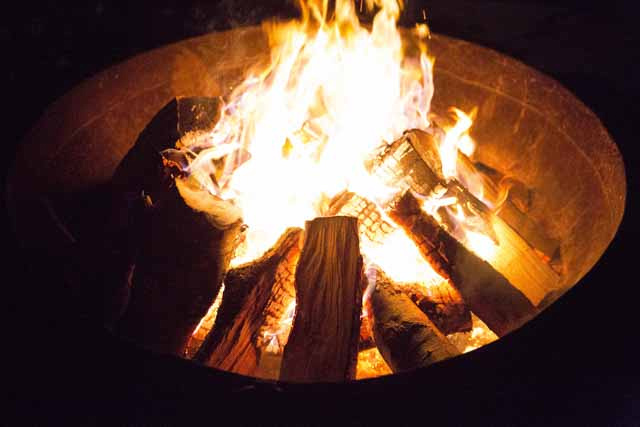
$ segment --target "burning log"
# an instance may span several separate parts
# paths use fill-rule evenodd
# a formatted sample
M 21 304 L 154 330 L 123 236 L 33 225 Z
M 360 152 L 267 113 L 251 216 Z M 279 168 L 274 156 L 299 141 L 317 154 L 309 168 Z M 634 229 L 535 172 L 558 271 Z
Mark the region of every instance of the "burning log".
M 458 355 L 459 351 L 447 339 L 427 316 L 413 303 L 409 297 L 398 289 L 398 285 L 394 283 L 380 271 L 376 271 L 375 287 L 372 292 L 368 303 L 371 307 L 368 311 L 370 315 L 375 342 L 384 359 L 394 372 L 402 372 L 424 367 L 445 359 Z
M 464 153 L 457 151 L 457 167 L 465 184 L 478 180 L 482 183 L 484 197 L 496 205 L 501 205 L 495 214 L 549 260 L 559 257 L 559 242 L 546 235 L 539 225 L 526 215 L 531 196 L 531 191 L 525 188 L 521 182 L 512 181 L 510 185 L 515 190 L 504 194 L 499 182 L 506 183 L 504 176 L 497 171 L 484 165 L 473 163 Z M 438 156 L 438 143 L 434 135 L 444 133 L 440 128 L 435 127 L 431 134 L 417 129 L 406 133 L 410 144 L 420 157 L 439 180 L 423 182 L 423 187 L 432 189 L 443 181 L 443 176 Z M 522 197 L 515 197 L 519 193 Z
M 527 215 L 533 196 L 533 191 L 525 187 L 522 182 L 506 177 L 498 171 L 483 164 L 471 161 L 467 156 L 459 151 L 457 163 L 461 174 L 469 179 L 481 179 L 484 197 L 498 207 L 495 214 L 535 249 L 542 258 L 555 268 L 561 263 L 560 244 L 558 240 L 548 236 L 536 222 Z
M 385 220 L 381 211 L 375 204 L 355 193 L 346 190 L 336 195 L 329 203 L 327 209 L 327 216 L 343 215 L 355 217 L 358 221 L 359 232 L 361 239 L 366 239 L 371 242 L 381 242 L 388 235 L 398 228 Z
M 276 244 L 259 259 L 228 271 L 225 280 L 225 290 L 214 326 L 193 359 L 210 366 L 246 375 L 255 375 L 260 356 L 258 345 L 261 330 L 269 311 L 283 312 L 285 308 L 280 301 L 280 307 L 276 307 L 278 301 L 273 300 L 282 292 L 292 292 L 285 288 L 293 288 L 293 276 L 292 272 L 300 252 L 300 242 L 303 231 L 294 227 L 286 231 Z M 278 313 L 271 313 L 271 317 L 278 317 Z
M 359 247 L 357 218 L 337 216 L 317 218 L 306 223 L 305 240 L 296 271 L 295 284 L 297 302 L 293 325 L 283 356 L 280 377 L 282 381 L 301 382 L 325 381 L 338 382 L 355 379 L 363 286 L 366 282 L 362 270 L 363 263 Z
M 539 254 L 543 249 L 551 254 L 557 254 L 557 242 L 545 236 L 541 229 L 523 213 L 516 208 L 511 211 L 508 198 L 496 215 L 481 201 L 468 191 L 464 185 L 456 180 L 446 181 L 443 176 L 442 168 L 437 150 L 437 142 L 434 136 L 424 131 L 412 130 L 379 153 L 370 163 L 370 168 L 391 183 L 405 182 L 408 186 L 419 194 L 426 195 L 448 191 L 458 199 L 458 204 L 462 206 L 471 206 L 473 211 L 485 224 L 482 231 L 499 243 L 496 255 L 492 261 L 493 266 L 532 301 L 534 305 L 538 305 L 552 292 L 556 289 L 559 281 L 558 275 Z M 473 163 L 459 151 L 457 164 L 463 175 L 468 176 L 470 184 L 475 179 L 482 178 L 483 187 L 491 197 L 498 198 L 496 185 L 489 184 L 485 174 L 477 171 Z M 520 219 L 511 221 L 516 229 L 512 228 L 503 218 L 516 218 L 516 210 Z M 535 249 L 531 248 L 533 243 L 540 246 Z M 448 215 L 441 215 L 446 223 Z
M 428 294 L 424 287 L 416 283 L 404 283 L 396 287 L 398 291 L 406 293 L 445 335 L 452 333 L 469 331 L 471 327 L 471 315 L 469 310 L 465 305 L 459 293 L 446 281 L 437 286 L 431 288 Z M 398 228 L 385 220 L 382 213 L 375 204 L 356 194 L 348 191 L 344 191 L 336 196 L 329 204 L 328 211 L 330 215 L 347 215 L 357 217 L 361 239 L 367 239 L 372 242 L 379 242 Z M 362 323 L 360 349 L 367 349 L 373 346 L 373 340 L 368 331 L 368 318 L 364 317 Z
M 217 294 L 241 233 L 241 226 L 237 217 L 231 221 L 188 207 L 178 191 L 172 171 L 165 166 L 160 151 L 175 147 L 178 140 L 193 132 L 203 132 L 211 128 L 215 122 L 218 111 L 218 101 L 208 98 L 177 98 L 165 106 L 140 134 L 135 144 L 117 168 L 111 184 L 116 216 L 127 217 L 129 208 L 128 197 L 144 195 L 149 213 L 144 222 L 132 226 L 142 228 L 142 242 L 132 280 L 130 303 L 116 327 L 119 334 L 156 351 L 181 356 L 191 334 Z
M 516 288 L 489 264 L 470 251 L 448 233 L 430 216 L 421 209 L 419 203 L 408 190 L 394 204 L 389 213 L 390 217 L 403 228 L 414 242 L 424 257 L 440 275 L 449 280 L 460 292 L 468 307 L 494 331 L 498 336 L 502 336 L 520 326 L 535 315 L 537 311 L 525 295 Z

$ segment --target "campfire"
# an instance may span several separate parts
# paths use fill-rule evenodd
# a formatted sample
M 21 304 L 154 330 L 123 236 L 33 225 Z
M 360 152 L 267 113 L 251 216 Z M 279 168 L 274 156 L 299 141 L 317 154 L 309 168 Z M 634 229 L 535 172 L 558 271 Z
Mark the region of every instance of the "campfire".
M 130 304 L 117 331 L 158 351 L 180 354 L 208 366 L 256 377 L 295 382 L 344 381 L 416 369 L 473 350 L 511 332 L 536 315 L 557 288 L 562 272 L 561 245 L 527 214 L 534 191 L 524 183 L 474 159 L 474 151 L 483 144 L 473 137 L 475 110 L 463 111 L 455 105 L 444 111 L 432 111 L 434 58 L 429 56 L 429 31 L 425 24 L 416 25 L 407 41 L 395 26 L 401 9 L 396 1 L 366 2 L 374 15 L 370 29 L 360 24 L 351 1 L 337 1 L 332 11 L 316 2 L 303 3 L 301 21 L 264 25 L 272 48 L 269 62 L 253 67 L 242 82 L 223 98 L 176 98 L 154 117 L 118 169 L 113 181 L 126 187 L 130 170 L 147 170 L 143 209 L 153 212 L 147 255 L 137 263 Z M 176 258 L 169 272 L 160 267 L 166 258 Z
M 224 99 L 175 99 L 147 128 L 139 141 L 162 149 L 162 181 L 159 202 L 146 195 L 148 206 L 187 204 L 161 221 L 189 222 L 182 238 L 196 241 L 170 250 L 184 252 L 183 271 L 172 272 L 170 279 L 142 263 L 137 274 L 148 279 L 134 286 L 131 304 L 119 326 L 121 333 L 148 341 L 147 318 L 154 288 L 163 282 L 184 288 L 176 311 L 187 319 L 182 330 L 168 323 L 161 350 L 178 353 L 209 366 L 258 377 L 291 381 L 342 381 L 420 368 L 484 345 L 515 329 L 534 316 L 558 283 L 561 261 L 558 244 L 526 214 L 532 190 L 524 184 L 472 159 L 477 144 L 471 135 L 474 114 L 453 107 L 442 115 L 431 110 L 434 59 L 428 56 L 429 31 L 424 24 L 415 26 L 411 45 L 404 45 L 396 24 L 400 9 L 395 0 L 376 4 L 377 11 L 370 30 L 358 22 L 352 2 L 337 2 L 331 20 L 326 9 L 312 3 L 303 5 L 302 21 L 265 26 L 273 48 L 270 63 L 255 69 Z M 156 137 L 170 125 L 180 130 L 180 136 L 159 147 Z
M 52 106 L 30 133 L 11 172 L 9 199 L 16 231 L 25 245 L 71 254 L 77 262 L 68 267 L 78 306 L 121 336 L 154 352 L 180 356 L 206 366 L 253 377 L 290 382 L 340 382 L 413 370 L 474 350 L 518 329 L 579 281 L 599 259 L 616 232 L 624 207 L 624 169 L 618 151 L 595 115 L 556 82 L 514 60 L 470 43 L 434 34 L 422 23 L 412 28 L 397 28 L 400 5 L 394 1 L 338 2 L 329 10 L 323 2 L 304 2 L 300 20 L 210 34 L 141 55 L 91 78 Z M 373 21 L 362 25 L 356 15 L 368 9 Z

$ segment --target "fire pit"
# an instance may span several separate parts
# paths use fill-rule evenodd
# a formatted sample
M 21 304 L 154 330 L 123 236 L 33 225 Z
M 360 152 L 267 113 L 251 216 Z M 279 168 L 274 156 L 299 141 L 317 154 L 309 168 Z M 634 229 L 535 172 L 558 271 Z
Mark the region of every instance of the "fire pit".
M 242 87 L 248 69 L 270 60 L 266 37 L 260 28 L 247 28 L 195 38 L 144 54 L 92 78 L 54 104 L 30 134 L 15 164 L 10 192 L 18 232 L 27 245 L 43 245 L 53 250 L 72 242 L 100 246 L 104 241 L 100 225 L 105 223 L 116 247 L 129 244 L 131 215 L 140 215 L 146 225 L 138 253 L 116 252 L 112 266 L 125 279 L 115 283 L 105 318 L 120 334 L 156 351 L 179 354 L 213 367 L 252 376 L 289 381 L 340 381 L 419 368 L 470 350 L 517 329 L 578 282 L 604 252 L 621 221 L 625 195 L 624 170 L 617 149 L 596 117 L 560 85 L 517 62 L 470 43 L 434 35 L 427 42 L 429 55 L 436 58 L 430 116 L 419 117 L 375 147 L 366 147 L 365 170 L 385 187 L 377 191 L 333 184 L 322 200 L 308 184 L 295 190 L 311 192 L 314 215 L 302 214 L 259 244 L 250 234 L 259 227 L 244 229 L 240 220 L 248 207 L 232 203 L 230 176 L 256 160 L 258 153 L 242 146 L 207 159 L 207 178 L 216 177 L 214 190 L 200 179 L 198 164 L 212 130 L 239 106 L 232 97 L 223 112 L 214 97 L 228 95 L 231 87 Z M 278 141 L 280 159 L 296 154 L 296 147 L 306 147 L 320 124 L 307 121 L 297 140 Z M 423 95 L 432 62 L 422 59 L 416 43 L 417 63 Z M 406 40 L 424 37 L 424 28 L 404 32 Z M 453 172 L 447 160 L 446 147 L 453 156 Z M 213 285 L 198 287 L 204 275 Z M 301 175 L 289 174 L 290 186 Z M 419 119 L 429 124 L 420 130 Z M 246 247 L 234 256 L 239 244 Z

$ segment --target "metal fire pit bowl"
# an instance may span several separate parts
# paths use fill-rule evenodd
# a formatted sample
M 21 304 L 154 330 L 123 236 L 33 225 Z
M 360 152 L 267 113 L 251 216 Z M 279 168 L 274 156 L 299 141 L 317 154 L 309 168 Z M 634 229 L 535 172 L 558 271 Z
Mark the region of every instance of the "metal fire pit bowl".
M 431 54 L 436 57 L 434 111 L 443 112 L 452 105 L 467 111 L 479 106 L 472 133 L 479 145 L 476 155 L 478 160 L 520 180 L 535 190 L 536 196 L 529 214 L 552 237 L 560 241 L 565 273 L 558 288 L 558 296 L 577 283 L 595 264 L 612 240 L 622 219 L 626 191 L 624 167 L 619 151 L 600 121 L 586 106 L 555 81 L 516 61 L 491 50 L 463 41 L 435 34 L 430 41 Z M 74 202 L 75 196 L 107 182 L 144 127 L 159 110 L 175 96 L 216 96 L 226 94 L 233 85 L 239 83 L 248 67 L 268 58 L 266 38 L 259 27 L 247 27 L 193 38 L 145 53 L 112 67 L 85 81 L 51 105 L 27 136 L 20 148 L 10 174 L 9 200 L 17 236 L 26 247 L 37 247 L 55 251 L 61 240 L 50 219 L 52 209 L 57 218 L 81 218 L 90 224 L 93 206 Z M 48 209 L 33 209 L 43 197 L 54 202 Z M 74 223 L 65 225 L 73 232 Z

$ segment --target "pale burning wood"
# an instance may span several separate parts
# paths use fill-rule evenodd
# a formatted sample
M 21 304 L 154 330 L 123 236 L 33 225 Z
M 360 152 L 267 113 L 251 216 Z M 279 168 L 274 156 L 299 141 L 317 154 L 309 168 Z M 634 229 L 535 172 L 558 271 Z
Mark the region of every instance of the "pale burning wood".
M 553 268 L 561 263 L 560 245 L 559 241 L 547 235 L 538 224 L 527 215 L 527 211 L 531 202 L 532 190 L 525 188 L 521 182 L 509 179 L 495 170 L 484 165 L 472 162 L 464 153 L 458 152 L 457 166 L 462 176 L 466 176 L 470 179 L 480 180 L 483 189 L 484 197 L 495 205 L 499 205 L 496 210 L 496 215 L 502 221 L 495 221 L 513 230 L 532 247 L 540 253 L 537 255 L 547 260 Z M 507 189 L 501 188 L 501 184 L 506 185 L 511 180 L 511 187 Z
M 558 241 L 547 236 L 539 225 L 525 214 L 516 204 L 523 206 L 528 202 L 518 202 L 518 198 L 512 197 L 513 192 L 508 192 L 505 200 L 498 182 L 503 176 L 496 171 L 488 171 L 487 167 L 482 167 L 482 172 L 464 153 L 457 151 L 457 167 L 466 182 L 478 181 L 474 185 L 481 185 L 485 198 L 497 205 L 496 213 L 488 216 L 498 243 L 497 251 L 490 263 L 524 293 L 536 305 L 557 288 L 559 277 L 552 265 L 560 262 L 560 247 Z M 416 138 L 411 138 L 412 144 L 422 159 L 431 158 L 436 150 L 436 142 L 430 133 L 414 129 L 410 134 Z M 483 203 L 474 197 L 474 203 L 478 204 Z M 481 210 L 489 211 L 482 206 Z
M 525 214 L 528 202 L 513 196 L 517 191 L 509 191 L 503 194 L 507 189 L 501 187 L 500 183 L 505 177 L 497 171 L 482 165 L 478 166 L 462 152 L 458 150 L 456 158 L 456 166 L 463 181 L 475 185 L 481 185 L 484 198 L 491 201 L 495 205 L 499 205 L 495 213 L 506 225 L 518 233 L 522 238 L 550 260 L 559 258 L 560 245 L 558 241 L 548 236 L 538 224 Z M 427 132 L 417 129 L 412 130 L 408 132 L 410 144 L 421 158 L 442 181 L 442 174 L 437 156 L 438 150 L 438 144 L 434 135 L 444 133 L 434 122 L 432 132 Z M 531 198 L 530 190 L 526 189 L 523 184 L 513 182 L 515 188 L 519 188 L 521 193 L 527 193 L 526 198 Z M 426 181 L 424 184 L 429 185 Z
M 295 382 L 330 381 L 339 382 L 355 379 L 363 288 L 365 283 L 359 246 L 357 218 L 340 216 L 319 218 L 306 222 L 305 241 L 296 271 L 295 282 L 297 305 L 292 329 L 284 352 L 280 375 L 280 380 Z

